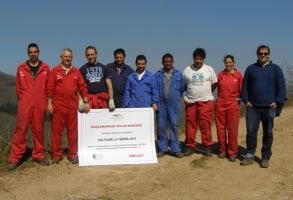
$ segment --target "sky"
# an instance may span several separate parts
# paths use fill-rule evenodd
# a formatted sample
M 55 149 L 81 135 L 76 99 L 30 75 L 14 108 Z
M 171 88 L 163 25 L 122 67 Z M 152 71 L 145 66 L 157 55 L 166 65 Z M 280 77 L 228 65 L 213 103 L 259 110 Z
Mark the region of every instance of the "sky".
M 247 66 L 256 61 L 256 48 L 261 44 L 268 44 L 271 48 L 271 60 L 280 65 L 288 64 L 293 66 L 293 11 L 293 0 L 248 0 L 244 1 L 236 0 L 200 0 L 147 0 L 143 1 L 131 0 L 116 1 L 112 0 L 58 0 L 42 1 L 36 0 L 16 1 L 8 1 L 0 0 L 0 70 L 9 74 L 14 75 L 19 64 L 27 59 L 27 45 L 32 42 L 36 42 L 40 48 L 40 59 L 46 62 L 52 68 L 60 63 L 60 51 L 67 46 L 73 50 L 73 65 L 78 68 L 86 62 L 84 50 L 88 45 L 94 45 L 99 51 L 98 59 L 100 63 L 107 64 L 113 61 L 113 51 L 118 48 L 123 48 L 126 52 L 126 63 L 135 68 L 135 57 L 139 54 L 144 54 L 148 59 L 147 70 L 155 72 L 162 67 L 161 62 L 162 55 L 168 52 L 174 55 L 174 66 L 181 71 L 188 65 L 192 64 L 192 54 L 195 48 L 201 47 L 205 49 L 207 54 L 205 63 L 213 67 L 217 73 L 224 68 L 223 61 L 224 55 L 230 54 L 234 55 L 237 68 L 243 73 Z

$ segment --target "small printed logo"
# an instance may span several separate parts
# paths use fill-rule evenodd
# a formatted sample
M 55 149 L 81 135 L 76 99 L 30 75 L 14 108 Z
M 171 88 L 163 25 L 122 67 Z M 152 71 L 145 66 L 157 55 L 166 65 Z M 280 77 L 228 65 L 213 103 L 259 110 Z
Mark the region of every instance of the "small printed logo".
M 61 76 L 58 72 L 56 75 L 56 79 L 58 80 L 62 79 L 62 74 Z
M 114 114 L 111 116 L 111 120 L 112 119 L 118 120 L 116 119 L 120 120 L 125 118 L 121 115 L 123 114 Z
M 25 76 L 23 72 L 21 70 L 19 73 L 20 76 Z

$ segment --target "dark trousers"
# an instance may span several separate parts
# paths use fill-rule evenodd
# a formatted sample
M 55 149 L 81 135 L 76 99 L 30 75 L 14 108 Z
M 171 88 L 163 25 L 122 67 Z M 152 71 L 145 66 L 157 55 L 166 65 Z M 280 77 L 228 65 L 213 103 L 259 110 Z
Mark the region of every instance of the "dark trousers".
M 247 108 L 246 121 L 247 133 L 246 140 L 247 148 L 247 152 L 246 157 L 248 157 L 253 158 L 256 150 L 257 144 L 257 136 L 260 123 L 261 122 L 262 123 L 263 131 L 262 149 L 261 150 L 262 155 L 262 159 L 269 160 L 272 154 L 271 147 L 272 147 L 273 139 L 273 120 L 276 115 L 276 109 L 270 108 Z

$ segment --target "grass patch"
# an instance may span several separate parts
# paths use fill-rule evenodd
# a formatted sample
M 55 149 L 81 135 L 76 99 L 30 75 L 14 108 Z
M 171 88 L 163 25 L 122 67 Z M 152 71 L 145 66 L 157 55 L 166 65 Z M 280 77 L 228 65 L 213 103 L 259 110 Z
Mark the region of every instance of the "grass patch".
M 197 168 L 207 168 L 207 163 L 205 162 L 209 159 L 206 157 L 201 157 L 200 159 L 194 160 L 191 162 L 192 167 Z

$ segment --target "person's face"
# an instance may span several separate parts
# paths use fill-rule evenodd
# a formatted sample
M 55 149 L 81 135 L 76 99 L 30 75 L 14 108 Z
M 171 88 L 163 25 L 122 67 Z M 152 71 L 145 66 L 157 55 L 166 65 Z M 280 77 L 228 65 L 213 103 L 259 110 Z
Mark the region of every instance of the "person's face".
M 162 63 L 165 71 L 170 71 L 173 67 L 173 62 L 172 58 L 168 57 L 164 58 L 164 59 Z
M 226 58 L 224 63 L 225 65 L 226 70 L 229 72 L 234 69 L 234 63 L 232 59 L 230 58 Z
M 61 58 L 62 65 L 66 67 L 70 67 L 72 62 L 73 57 L 71 52 L 67 51 L 66 51 L 62 53 Z
M 137 72 L 140 73 L 142 73 L 145 69 L 146 65 L 146 61 L 142 59 L 143 60 L 137 60 L 136 64 L 137 68 Z
M 94 49 L 88 49 L 86 52 L 86 57 L 87 59 L 89 64 L 95 64 L 97 59 L 97 54 Z
M 28 50 L 28 55 L 29 59 L 31 62 L 35 62 L 38 61 L 39 53 L 38 49 L 35 47 L 30 47 Z
M 264 64 L 268 62 L 270 57 L 269 52 L 267 48 L 262 48 L 262 50 L 261 48 L 257 54 L 258 60 L 259 62 Z
M 115 63 L 118 65 L 123 65 L 124 63 L 125 58 L 123 54 L 124 53 L 117 53 L 116 55 L 115 53 L 114 60 L 115 58 Z
M 201 56 L 197 56 L 193 58 L 195 68 L 196 67 L 197 68 L 201 68 L 204 62 L 204 58 L 201 57 Z

